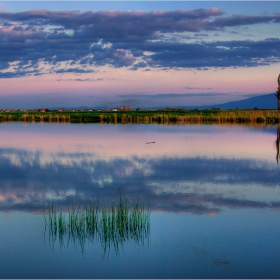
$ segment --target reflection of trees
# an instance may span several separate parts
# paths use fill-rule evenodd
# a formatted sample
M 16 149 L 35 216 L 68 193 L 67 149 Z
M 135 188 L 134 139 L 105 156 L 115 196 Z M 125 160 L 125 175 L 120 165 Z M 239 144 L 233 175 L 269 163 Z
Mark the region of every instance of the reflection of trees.
M 101 204 L 97 201 L 89 201 L 85 203 L 83 207 L 75 208 L 74 206 L 65 213 L 51 205 L 49 209 L 48 217 L 46 217 L 46 225 L 49 230 L 49 242 L 53 249 L 57 240 L 62 248 L 62 246 L 66 247 L 71 243 L 81 248 L 83 253 L 86 242 L 99 242 L 104 250 L 104 254 L 109 251 L 112 246 L 118 255 L 120 247 L 127 243 L 132 242 L 139 246 L 144 246 L 146 242 L 149 243 L 150 223 L 150 214 L 149 205 L 146 211 L 143 201 L 139 201 L 133 206 L 128 198 L 124 199 L 121 196 L 118 204 L 112 203 L 108 207 L 104 202 Z
M 280 141 L 280 125 L 278 125 L 277 132 L 276 147 L 277 152 L 276 157 L 277 164 L 279 164 L 280 154 L 279 156 Z

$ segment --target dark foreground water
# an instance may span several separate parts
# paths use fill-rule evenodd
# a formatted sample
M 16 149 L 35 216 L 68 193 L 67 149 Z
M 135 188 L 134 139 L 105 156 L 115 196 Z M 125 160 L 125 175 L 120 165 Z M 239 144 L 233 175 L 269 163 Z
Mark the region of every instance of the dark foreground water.
M 124 125 L 74 124 L 43 124 L 1 123 L 0 130 L 0 278 L 280 278 L 280 169 L 277 163 L 277 127 L 254 128 L 241 126 L 191 125 Z M 60 208 L 63 215 L 67 215 L 72 205 L 84 205 L 85 201 L 92 198 L 101 201 L 118 201 L 120 194 L 137 200 L 150 201 L 149 230 L 111 243 L 101 233 L 91 238 L 69 232 L 60 235 L 50 231 L 48 212 L 50 202 Z

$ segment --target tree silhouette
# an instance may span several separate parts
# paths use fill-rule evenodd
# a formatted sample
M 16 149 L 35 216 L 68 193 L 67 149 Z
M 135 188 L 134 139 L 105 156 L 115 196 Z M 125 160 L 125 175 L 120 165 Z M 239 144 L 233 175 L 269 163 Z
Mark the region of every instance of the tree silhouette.
M 276 96 L 278 100 L 278 110 L 280 113 L 280 73 L 277 80 L 278 82 L 278 90 L 276 92 Z

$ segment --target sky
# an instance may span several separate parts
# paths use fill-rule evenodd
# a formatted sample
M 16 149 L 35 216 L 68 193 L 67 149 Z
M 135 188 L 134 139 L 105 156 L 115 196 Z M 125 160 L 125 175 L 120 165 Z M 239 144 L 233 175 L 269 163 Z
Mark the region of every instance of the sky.
M 142 1 L 22 1 L 0 1 L 0 108 L 44 108 L 85 106 L 95 108 L 104 106 L 117 107 L 128 104 L 133 108 L 164 106 L 169 107 L 219 104 L 265 94 L 274 93 L 277 87 L 277 78 L 280 71 L 280 2 L 276 1 Z

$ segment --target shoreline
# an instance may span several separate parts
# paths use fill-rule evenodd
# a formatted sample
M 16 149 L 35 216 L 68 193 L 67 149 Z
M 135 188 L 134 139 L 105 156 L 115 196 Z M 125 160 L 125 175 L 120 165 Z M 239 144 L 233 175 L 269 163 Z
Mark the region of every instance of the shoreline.
M 276 110 L 269 109 L 264 110 L 260 109 L 254 109 L 250 110 L 246 109 L 242 110 L 195 110 L 161 111 L 120 111 L 116 112 L 108 111 L 77 112 L 67 111 L 61 112 L 57 111 L 43 112 L 4 112 L 0 113 L 0 122 L 14 121 L 29 122 L 45 122 L 78 123 L 120 123 L 124 124 L 128 123 L 141 124 L 147 124 L 151 123 L 162 124 L 215 124 L 229 123 L 246 124 L 252 123 L 263 124 L 269 124 L 271 125 L 280 123 L 280 113 Z

